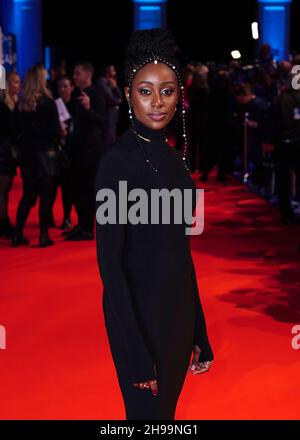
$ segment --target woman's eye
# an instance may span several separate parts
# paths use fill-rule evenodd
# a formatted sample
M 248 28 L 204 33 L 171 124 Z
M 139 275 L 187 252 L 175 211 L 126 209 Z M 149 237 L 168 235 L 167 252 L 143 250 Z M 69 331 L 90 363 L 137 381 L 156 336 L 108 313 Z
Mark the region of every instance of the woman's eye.
M 174 91 L 173 89 L 165 89 L 161 91 L 163 92 L 162 93 L 166 96 L 170 96 Z
M 142 95 L 146 96 L 150 96 L 149 95 L 151 92 L 147 89 L 140 89 L 139 91 Z

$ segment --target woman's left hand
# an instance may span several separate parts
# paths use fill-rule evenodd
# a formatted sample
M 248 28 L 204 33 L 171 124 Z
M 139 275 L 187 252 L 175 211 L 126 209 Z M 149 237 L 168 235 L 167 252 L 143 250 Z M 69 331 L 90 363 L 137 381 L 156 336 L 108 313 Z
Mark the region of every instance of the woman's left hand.
M 135 383 L 133 385 L 138 388 L 141 389 L 146 389 L 151 390 L 153 395 L 156 396 L 158 395 L 158 389 L 157 380 L 155 379 L 145 382 L 141 382 Z
M 200 352 L 201 354 L 201 349 L 199 346 L 195 345 L 193 351 L 193 357 L 192 362 L 189 367 L 189 369 L 193 375 L 200 374 L 205 372 L 208 371 L 213 361 L 211 361 L 199 362 Z

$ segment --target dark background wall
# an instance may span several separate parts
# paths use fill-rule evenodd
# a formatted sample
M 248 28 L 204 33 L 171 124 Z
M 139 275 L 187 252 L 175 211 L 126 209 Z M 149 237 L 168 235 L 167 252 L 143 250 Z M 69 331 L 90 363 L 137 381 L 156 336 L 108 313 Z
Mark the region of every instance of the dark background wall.
M 70 65 L 81 59 L 89 59 L 98 67 L 102 61 L 112 61 L 118 66 L 122 66 L 124 55 L 124 49 L 132 32 L 133 20 L 133 5 L 131 0 L 118 0 L 105 2 L 101 0 L 87 0 L 79 3 L 75 2 L 52 0 L 43 0 L 43 32 L 44 45 L 55 47 L 58 59 L 65 56 Z M 227 61 L 230 57 L 231 50 L 238 48 L 247 60 L 251 60 L 255 53 L 255 45 L 251 36 L 251 22 L 257 19 L 257 0 L 230 1 L 218 0 L 211 1 L 195 0 L 169 0 L 168 7 L 167 23 L 187 57 L 196 60 L 206 60 Z M 295 50 L 300 49 L 300 0 L 294 0 L 292 7 L 291 36 L 291 48 Z M 97 10 L 94 6 L 98 1 Z
M 300 24 L 299 26 L 300 20 L 300 1 L 298 0 L 294 0 L 292 4 L 291 13 L 291 49 L 295 51 L 300 52 Z

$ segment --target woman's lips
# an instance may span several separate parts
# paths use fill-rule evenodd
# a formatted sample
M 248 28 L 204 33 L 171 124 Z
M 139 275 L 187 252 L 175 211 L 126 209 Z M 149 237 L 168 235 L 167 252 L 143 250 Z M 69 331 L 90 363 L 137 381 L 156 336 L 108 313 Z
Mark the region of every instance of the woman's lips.
M 160 121 L 161 120 L 165 118 L 163 117 L 165 117 L 167 113 L 158 112 L 156 113 L 152 113 L 147 115 L 152 119 L 156 121 Z

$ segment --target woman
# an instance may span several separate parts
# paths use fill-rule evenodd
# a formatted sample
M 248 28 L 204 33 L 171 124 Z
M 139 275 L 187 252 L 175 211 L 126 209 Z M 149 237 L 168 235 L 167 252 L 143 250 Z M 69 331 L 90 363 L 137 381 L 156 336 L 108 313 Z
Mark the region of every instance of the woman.
M 70 134 L 73 132 L 74 128 L 70 107 L 74 85 L 71 78 L 67 76 L 63 76 L 59 78 L 57 87 L 59 99 L 60 97 L 70 114 L 70 118 L 65 122 L 61 132 L 61 143 L 64 149 L 66 157 L 68 157 L 68 167 L 66 164 L 62 171 L 60 179 L 64 215 L 62 224 L 60 228 L 64 230 L 68 230 L 72 227 L 71 220 L 71 211 L 74 204 L 75 197 L 73 188 L 74 184 L 74 174 L 70 160 L 71 155 Z
M 20 91 L 20 76 L 15 72 L 8 73 L 6 82 L 7 87 L 4 93 L 4 99 L 0 101 L 0 119 L 1 123 L 0 128 L 0 237 L 12 239 L 14 229 L 8 215 L 8 209 L 9 193 L 12 187 L 14 177 L 16 174 L 16 161 L 13 155 L 12 150 L 14 139 L 14 112 L 17 104 L 19 91 Z
M 17 128 L 20 138 L 18 143 L 20 159 L 21 174 L 23 182 L 23 194 L 17 209 L 16 228 L 12 243 L 13 246 L 27 245 L 29 241 L 22 234 L 31 209 L 39 197 L 39 214 L 40 232 L 39 247 L 45 247 L 54 244 L 48 234 L 48 229 L 51 223 L 51 211 L 55 186 L 55 176 L 59 174 L 57 142 L 60 132 L 59 119 L 55 103 L 46 85 L 47 71 L 42 65 L 34 65 L 26 74 L 23 93 L 20 99 L 17 115 Z
M 205 320 L 199 297 L 196 278 L 189 243 L 189 236 L 185 234 L 185 224 L 139 224 L 104 222 L 101 214 L 103 206 L 100 202 L 97 209 L 97 251 L 99 268 L 103 283 L 103 309 L 110 346 L 126 410 L 126 419 L 174 419 L 176 406 L 188 368 L 192 351 L 194 357 L 189 371 L 196 373 L 207 371 L 213 359 L 213 355 L 207 335 Z M 183 102 L 182 83 L 177 58 L 177 50 L 172 39 L 166 31 L 154 29 L 135 32 L 127 51 L 125 94 L 127 98 L 132 124 L 103 157 L 99 165 L 96 180 L 97 201 L 101 200 L 99 191 L 108 188 L 115 193 L 117 211 L 121 200 L 118 195 L 119 181 L 126 181 L 129 190 L 139 188 L 150 194 L 152 188 L 189 189 L 195 191 L 196 187 L 190 175 L 186 161 L 187 145 L 184 141 L 184 154 L 168 146 L 164 135 L 167 126 L 175 115 L 179 99 Z M 125 212 L 120 210 L 116 217 Z

